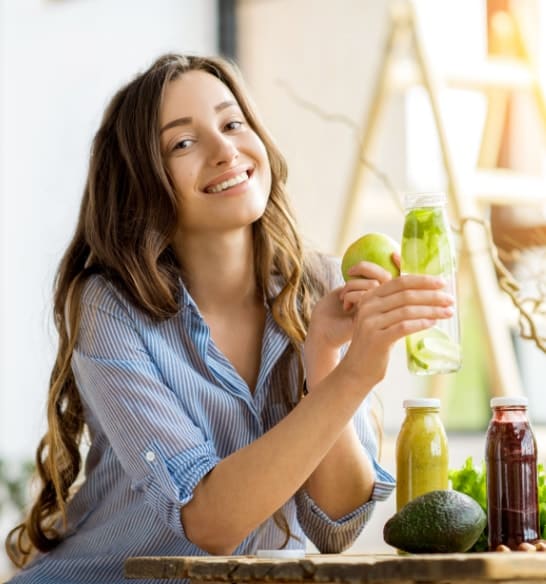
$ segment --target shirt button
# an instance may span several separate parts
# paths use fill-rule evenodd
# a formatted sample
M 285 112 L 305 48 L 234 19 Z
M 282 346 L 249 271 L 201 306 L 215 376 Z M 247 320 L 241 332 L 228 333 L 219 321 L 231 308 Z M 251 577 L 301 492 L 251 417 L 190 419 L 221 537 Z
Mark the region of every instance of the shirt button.
M 154 452 L 150 451 L 146 452 L 146 453 L 145 457 L 147 461 L 152 462 L 154 461 L 156 457 Z

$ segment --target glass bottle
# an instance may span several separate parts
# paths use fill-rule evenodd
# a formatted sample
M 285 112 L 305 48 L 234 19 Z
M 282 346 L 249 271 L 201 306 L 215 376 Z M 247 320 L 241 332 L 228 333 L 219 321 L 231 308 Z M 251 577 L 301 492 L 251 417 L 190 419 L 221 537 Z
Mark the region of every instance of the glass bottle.
M 444 277 L 446 283 L 446 290 L 456 298 L 456 257 L 453 239 L 446 211 L 446 197 L 444 193 L 408 194 L 405 198 L 405 218 L 401 249 L 401 274 L 427 274 Z M 433 327 L 406 337 L 407 366 L 410 372 L 420 375 L 440 374 L 455 372 L 461 367 L 461 351 L 458 309 L 456 301 L 454 315 L 448 319 L 439 319 Z
M 492 417 L 488 427 L 486 438 L 486 463 L 489 548 L 494 551 L 501 543 L 512 549 L 516 549 L 521 542 L 531 542 L 540 538 L 539 524 L 537 474 L 537 451 L 535 438 L 527 414 L 527 397 L 499 397 L 491 399 Z
M 396 472 L 397 476 L 396 497 L 397 511 L 414 498 L 432 490 L 448 488 L 448 444 L 446 434 L 439 414 L 440 408 L 440 400 L 420 398 L 404 400 L 403 406 L 407 412 L 396 441 Z

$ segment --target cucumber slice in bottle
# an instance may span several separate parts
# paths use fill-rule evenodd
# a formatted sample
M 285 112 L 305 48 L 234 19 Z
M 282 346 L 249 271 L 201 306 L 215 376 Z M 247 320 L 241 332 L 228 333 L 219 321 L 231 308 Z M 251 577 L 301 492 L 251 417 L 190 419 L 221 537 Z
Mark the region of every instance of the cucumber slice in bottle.
M 426 331 L 423 331 L 406 337 L 406 343 L 407 353 L 410 363 L 410 367 L 416 372 L 429 370 L 429 365 L 418 356 L 417 351 L 417 346 L 421 339 L 423 334 Z
M 415 354 L 410 353 L 409 356 L 410 362 L 410 366 L 413 370 L 418 372 L 421 371 L 427 371 L 429 368 L 429 364 L 425 362 L 420 360 L 419 358 L 415 356 Z
M 438 360 L 447 361 L 453 363 L 457 363 L 460 359 L 460 350 L 458 345 L 452 341 L 436 338 L 429 338 L 425 337 L 418 342 L 415 354 L 422 361 L 428 362 L 432 360 Z
M 426 267 L 429 257 L 429 251 L 424 239 L 416 238 L 409 239 L 404 239 L 402 243 L 402 254 L 401 271 L 404 273 L 420 273 L 427 268 Z
M 460 361 L 460 346 L 451 339 L 447 333 L 436 327 L 431 328 L 414 334 L 406 338 L 407 351 L 411 370 L 417 373 L 422 372 L 441 370 L 447 367 L 456 366 Z

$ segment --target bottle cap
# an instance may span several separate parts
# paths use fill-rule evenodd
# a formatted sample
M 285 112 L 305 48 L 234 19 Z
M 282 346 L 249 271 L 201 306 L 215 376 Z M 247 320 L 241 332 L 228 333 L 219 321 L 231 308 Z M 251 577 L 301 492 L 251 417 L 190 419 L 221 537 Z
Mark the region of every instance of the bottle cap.
M 429 398 L 414 398 L 412 399 L 408 399 L 403 401 L 403 408 L 440 408 L 441 403 L 439 399 Z
M 512 396 L 510 397 L 495 397 L 490 400 L 490 404 L 491 408 L 497 407 L 522 406 L 528 406 L 528 399 L 523 396 Z
M 424 207 L 433 207 L 445 205 L 447 201 L 446 193 L 439 191 L 441 192 L 422 192 L 406 193 L 404 196 L 404 205 L 405 209 L 408 209 Z
M 264 549 L 260 549 L 256 551 L 256 556 L 262 558 L 280 558 L 299 559 L 305 557 L 305 549 L 291 549 L 287 550 L 281 549 L 268 550 Z

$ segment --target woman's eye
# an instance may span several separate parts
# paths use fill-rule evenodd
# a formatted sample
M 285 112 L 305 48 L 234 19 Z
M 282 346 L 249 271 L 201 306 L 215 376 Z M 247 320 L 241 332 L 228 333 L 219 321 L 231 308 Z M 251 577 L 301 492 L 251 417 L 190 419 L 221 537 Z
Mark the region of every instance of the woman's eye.
M 244 123 L 238 120 L 234 120 L 229 122 L 225 125 L 226 130 L 235 130 L 240 128 L 243 124 Z
M 180 149 L 187 149 L 193 142 L 193 140 L 189 139 L 183 139 L 176 143 L 173 149 L 175 150 Z

